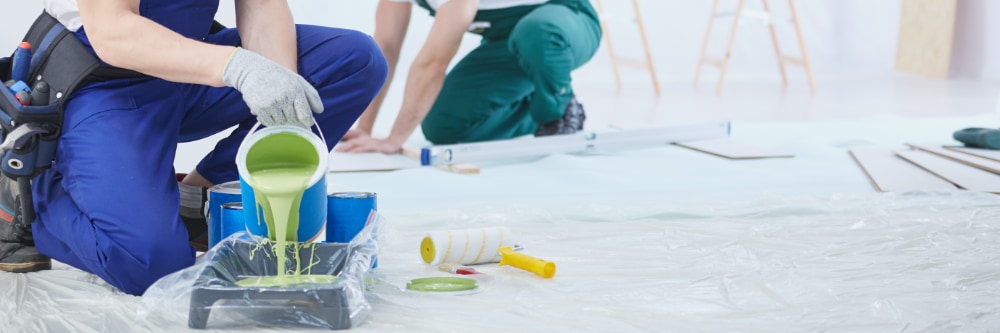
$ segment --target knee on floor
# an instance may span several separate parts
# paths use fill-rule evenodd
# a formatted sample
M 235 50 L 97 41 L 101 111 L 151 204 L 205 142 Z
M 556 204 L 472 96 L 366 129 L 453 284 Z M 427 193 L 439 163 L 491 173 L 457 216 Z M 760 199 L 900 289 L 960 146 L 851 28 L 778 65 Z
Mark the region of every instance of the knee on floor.
M 163 237 L 152 237 L 148 239 L 132 244 L 115 246 L 107 251 L 106 274 L 111 278 L 107 281 L 127 293 L 137 295 L 141 294 L 156 281 L 166 275 L 190 266 L 194 263 L 194 252 L 192 247 L 188 244 L 187 239 L 170 239 Z

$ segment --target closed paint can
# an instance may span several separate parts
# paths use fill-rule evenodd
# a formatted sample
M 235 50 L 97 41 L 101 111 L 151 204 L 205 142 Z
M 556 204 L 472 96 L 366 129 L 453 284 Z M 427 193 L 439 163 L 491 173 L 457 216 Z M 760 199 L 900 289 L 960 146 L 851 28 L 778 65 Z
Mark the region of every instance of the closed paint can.
M 311 242 L 322 233 L 326 225 L 327 206 L 325 174 L 327 169 L 327 156 L 329 152 L 323 139 L 310 131 L 296 126 L 283 125 L 263 128 L 255 132 L 256 125 L 243 141 L 237 152 L 236 161 L 241 186 L 246 228 L 255 235 L 264 235 L 274 240 L 274 236 L 268 233 L 267 221 L 258 220 L 265 216 L 263 208 L 257 204 L 253 188 L 249 182 L 251 173 L 269 168 L 274 165 L 298 165 L 311 167 L 312 173 L 302 194 L 298 209 L 299 220 L 296 235 L 287 234 L 286 241 Z
M 221 205 L 221 234 L 220 241 L 233 234 L 240 232 L 247 231 L 247 227 L 245 221 L 242 202 L 231 202 Z
M 351 241 L 366 225 L 370 214 L 372 210 L 377 210 L 376 198 L 376 194 L 369 192 L 339 192 L 328 195 L 327 212 L 326 242 L 347 243 Z
M 221 213 L 223 204 L 241 201 L 241 190 L 239 181 L 233 181 L 216 185 L 208 189 L 208 198 L 205 208 L 207 211 L 205 212 L 206 220 L 209 230 L 208 239 L 210 248 L 219 242 L 223 237 Z

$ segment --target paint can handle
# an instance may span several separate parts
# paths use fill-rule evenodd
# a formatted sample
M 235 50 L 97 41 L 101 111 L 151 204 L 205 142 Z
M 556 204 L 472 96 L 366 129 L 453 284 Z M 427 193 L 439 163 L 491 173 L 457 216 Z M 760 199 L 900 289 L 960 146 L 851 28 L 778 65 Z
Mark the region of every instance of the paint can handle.
M 313 125 L 316 129 L 316 133 L 317 133 L 324 144 L 326 143 L 325 137 L 323 133 L 321 128 L 318 123 L 314 118 L 313 120 Z M 241 145 L 246 142 L 246 141 L 250 136 L 250 134 L 254 133 L 262 125 L 260 122 L 256 122 L 253 127 L 249 130 L 247 134 L 242 141 Z

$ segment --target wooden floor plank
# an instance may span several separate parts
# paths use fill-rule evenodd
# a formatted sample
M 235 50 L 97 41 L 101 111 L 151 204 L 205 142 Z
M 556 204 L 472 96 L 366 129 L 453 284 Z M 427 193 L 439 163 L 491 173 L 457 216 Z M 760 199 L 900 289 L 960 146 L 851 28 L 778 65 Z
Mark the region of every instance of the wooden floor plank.
M 949 182 L 897 156 L 892 149 L 870 148 L 850 150 L 850 154 L 866 174 L 876 189 L 881 192 L 901 192 L 919 190 L 953 190 L 957 187 Z
M 987 171 L 926 152 L 917 150 L 900 150 L 895 153 L 901 157 L 940 177 L 945 179 L 960 187 L 968 190 L 992 193 L 1000 193 L 1000 176 Z
M 974 148 L 958 146 L 944 146 L 944 148 L 955 151 L 975 156 L 992 160 L 1000 162 L 1000 150 L 987 149 L 981 148 Z
M 773 158 L 789 158 L 794 157 L 794 154 L 774 150 L 765 148 L 756 147 L 735 142 L 729 138 L 717 139 L 675 143 L 675 145 L 718 156 L 731 159 L 750 159 Z
M 940 146 L 920 144 L 906 144 L 912 147 L 921 150 L 971 166 L 997 174 L 1000 174 L 1000 162 L 980 157 L 957 152 L 952 150 L 946 149 Z

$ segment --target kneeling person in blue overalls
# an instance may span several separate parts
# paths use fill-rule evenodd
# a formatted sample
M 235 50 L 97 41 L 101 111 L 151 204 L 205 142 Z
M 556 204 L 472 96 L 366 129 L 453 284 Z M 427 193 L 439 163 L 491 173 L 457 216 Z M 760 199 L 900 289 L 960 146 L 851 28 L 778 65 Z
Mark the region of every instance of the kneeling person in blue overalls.
M 0 221 L 0 270 L 25 272 L 49 268 L 49 257 L 97 275 L 128 294 L 141 294 L 159 277 L 189 266 L 195 261 L 195 250 L 188 242 L 199 235 L 191 234 L 179 214 L 180 200 L 179 187 L 200 188 L 238 179 L 235 157 L 238 146 L 254 124 L 312 126 L 315 122 L 325 135 L 329 148 L 338 142 L 379 91 L 387 75 L 386 61 L 371 37 L 356 31 L 294 24 L 287 1 L 235 0 L 237 29 L 212 29 L 219 0 L 46 0 L 45 11 L 69 29 L 106 64 L 144 74 L 139 77 L 102 80 L 79 87 L 66 102 L 62 129 L 53 166 L 31 181 L 37 218 L 31 224 L 33 242 L 25 241 L 24 230 L 11 231 L 16 224 Z M 179 184 L 173 166 L 177 144 L 207 137 L 236 126 Z M 0 184 L 0 202 L 10 208 L 18 195 L 7 183 Z M 18 220 L 16 210 L 5 212 Z
M 572 133 L 581 129 L 585 118 L 583 108 L 576 100 L 571 84 L 571 72 L 591 59 L 600 44 L 601 30 L 597 15 L 588 0 L 379 0 L 374 38 L 386 56 L 390 69 L 390 81 L 361 117 L 357 127 L 348 132 L 338 150 L 350 152 L 376 151 L 396 154 L 419 124 L 427 139 L 436 145 L 503 139 L 532 134 L 536 136 Z M 408 26 L 412 2 L 428 10 L 435 18 L 430 33 L 409 69 L 402 105 L 389 136 L 383 140 L 371 137 L 372 128 L 391 79 Z M 446 74 L 446 70 L 458 50 L 463 34 L 467 31 L 481 35 L 483 41 Z

